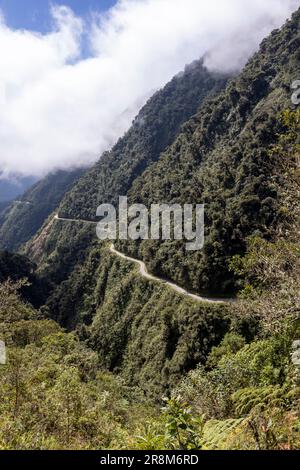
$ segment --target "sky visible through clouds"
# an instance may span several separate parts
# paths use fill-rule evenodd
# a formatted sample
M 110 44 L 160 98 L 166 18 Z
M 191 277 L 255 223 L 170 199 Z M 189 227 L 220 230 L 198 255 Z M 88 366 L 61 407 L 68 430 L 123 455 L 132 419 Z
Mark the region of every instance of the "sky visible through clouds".
M 205 56 L 205 64 L 210 70 L 227 72 L 238 71 L 258 48 L 260 43 L 272 30 L 281 26 L 300 5 L 300 0 L 117 0 L 62 0 L 50 2 L 46 0 L 0 0 L 0 6 L 3 15 L 0 24 L 0 178 L 11 178 L 17 175 L 40 177 L 51 171 L 89 165 L 93 163 L 123 135 L 146 100 L 191 62 Z
M 57 0 L 52 1 L 48 0 L 0 0 L 0 8 L 4 14 L 9 27 L 16 28 L 22 28 L 42 32 L 47 32 L 51 27 L 51 21 L 50 8 L 51 4 L 63 5 L 70 6 L 76 15 L 83 16 L 88 15 L 93 11 L 103 11 L 107 10 L 115 4 L 118 0 Z

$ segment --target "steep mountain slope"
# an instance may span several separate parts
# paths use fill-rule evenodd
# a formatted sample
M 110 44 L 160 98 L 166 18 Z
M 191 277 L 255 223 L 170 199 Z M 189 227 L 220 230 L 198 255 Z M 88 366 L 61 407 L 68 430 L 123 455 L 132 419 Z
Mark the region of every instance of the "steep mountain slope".
M 120 248 L 144 260 L 152 272 L 157 273 L 197 292 L 228 293 L 234 291 L 235 283 L 233 276 L 229 271 L 229 263 L 233 256 L 244 252 L 246 238 L 254 233 L 269 238 L 276 226 L 280 212 L 278 205 L 278 195 L 271 177 L 275 164 L 269 153 L 269 146 L 276 141 L 278 113 L 291 104 L 291 83 L 300 76 L 300 15 L 299 10 L 290 22 L 280 31 L 276 31 L 262 43 L 260 51 L 252 59 L 238 78 L 231 81 L 224 92 L 206 104 L 184 127 L 180 135 L 158 162 L 150 167 L 134 184 L 129 193 L 130 201 L 146 204 L 166 202 L 171 203 L 206 203 L 206 240 L 204 251 L 187 253 L 182 242 L 160 242 L 146 241 L 139 244 L 122 244 Z
M 163 89 L 155 94 L 141 111 L 128 132 L 115 146 L 112 151 L 104 154 L 95 167 L 85 174 L 63 200 L 58 210 L 61 217 L 67 217 L 85 220 L 95 220 L 96 210 L 99 204 L 103 202 L 115 203 L 120 195 L 125 195 L 135 179 L 140 175 L 151 162 L 158 160 L 160 154 L 174 139 L 182 124 L 196 112 L 199 106 L 209 94 L 215 94 L 226 85 L 227 78 L 219 75 L 211 74 L 203 67 L 202 62 L 198 61 L 187 67 L 184 73 L 178 75 Z M 76 264 L 81 264 L 92 244 L 97 244 L 94 227 L 90 227 L 85 224 L 74 227 L 70 224 L 52 223 L 51 217 L 41 232 L 27 246 L 25 252 L 41 265 L 41 270 L 56 283 L 66 279 Z
M 80 177 L 83 173 L 83 170 L 75 170 L 73 171 L 60 171 L 49 175 L 43 179 L 36 183 L 21 196 L 20 200 L 14 201 L 0 214 L 0 249 L 14 251 L 18 250 L 18 248 L 32 237 L 40 228 L 51 212 L 57 207 L 64 195 Z
M 81 339 L 86 341 L 98 353 L 104 368 L 115 373 L 121 373 L 128 383 L 140 386 L 149 396 L 158 397 L 176 384 L 181 376 L 193 368 L 200 362 L 204 362 L 212 347 L 218 345 L 230 327 L 231 306 L 196 302 L 156 282 L 148 281 L 141 277 L 138 270 L 134 264 L 111 255 L 106 246 L 94 248 L 81 266 L 77 264 L 69 278 L 61 283 L 42 310 L 43 314 L 49 315 L 70 330 L 77 329 Z
M 91 258 L 90 271 L 93 277 L 97 265 L 97 286 L 93 295 L 104 300 L 90 331 L 82 327 L 76 332 L 66 333 L 52 320 L 47 319 L 22 301 L 19 294 L 24 282 L 2 281 L 1 270 L 12 273 L 16 267 L 19 275 L 26 260 L 17 255 L 0 254 L 0 338 L 7 346 L 7 366 L 1 366 L 0 383 L 0 449 L 116 449 L 189 450 L 297 450 L 300 446 L 299 411 L 300 389 L 299 375 L 300 247 L 299 239 L 300 213 L 300 108 L 282 113 L 283 130 L 271 152 L 278 163 L 275 183 L 280 191 L 280 203 L 288 216 L 272 242 L 252 236 L 245 257 L 236 257 L 233 263 L 239 274 L 244 271 L 244 294 L 227 319 L 219 309 L 186 303 L 186 297 L 172 293 L 159 283 L 143 282 L 143 278 L 132 272 L 128 261 L 120 260 L 106 272 L 109 250 L 104 250 L 100 265 L 98 249 Z M 85 341 L 88 333 L 90 345 L 99 350 L 99 355 L 78 339 L 78 332 Z M 122 372 L 122 377 L 108 373 L 107 368 Z M 171 398 L 162 404 L 161 398 L 166 396 L 166 390 Z M 231 321 L 230 332 L 220 341 Z M 183 371 L 192 366 L 193 370 L 183 377 Z M 127 384 L 141 384 L 143 391 L 138 387 Z
M 188 120 L 197 110 L 199 106 L 207 96 L 215 94 L 226 85 L 227 78 L 217 74 L 210 74 L 203 66 L 201 61 L 197 61 L 186 67 L 185 72 L 180 74 L 152 97 L 139 113 L 127 134 L 117 142 L 112 151 L 104 154 L 94 168 L 83 177 L 69 194 L 64 198 L 59 210 L 61 215 L 67 217 L 95 220 L 96 210 L 99 204 L 108 202 L 115 203 L 120 195 L 125 195 L 135 179 L 148 167 L 151 162 L 157 161 L 161 153 L 171 144 L 178 133 L 182 124 Z
M 152 202 L 206 203 L 206 217 L 207 237 L 203 252 L 186 253 L 181 243 L 161 243 L 121 244 L 120 249 L 141 257 L 150 269 L 192 290 L 230 294 L 236 288 L 236 280 L 229 270 L 230 261 L 235 254 L 244 254 L 246 250 L 246 238 L 254 233 L 270 239 L 282 214 L 278 205 L 278 190 L 273 178 L 276 167 L 268 149 L 278 141 L 278 114 L 290 105 L 290 84 L 300 76 L 300 9 L 285 26 L 263 42 L 260 50 L 251 60 L 239 76 L 228 83 L 227 87 L 215 97 L 203 102 L 196 115 L 185 124 L 169 149 L 160 147 L 161 155 L 151 150 L 160 137 L 161 126 L 156 126 L 163 108 L 159 105 L 154 116 L 146 106 L 131 130 L 101 162 L 79 182 L 63 201 L 59 209 L 59 216 L 93 220 L 97 205 L 103 202 L 115 202 L 118 196 L 127 193 L 131 200 L 148 205 Z M 81 325 L 81 336 L 90 341 L 110 370 L 120 372 L 128 379 L 154 394 L 162 387 L 167 388 L 175 382 L 177 377 L 200 362 L 204 363 L 209 350 L 228 331 L 230 307 L 221 306 L 197 305 L 167 291 L 139 278 L 134 267 L 114 258 L 108 251 L 107 246 L 98 243 L 93 225 L 55 220 L 51 216 L 40 232 L 26 247 L 26 253 L 39 262 L 39 272 L 53 283 L 54 289 L 43 310 L 69 328 Z M 154 124 L 153 139 L 142 118 L 148 110 L 150 118 L 148 122 Z M 167 112 L 165 116 L 166 130 L 171 119 Z M 166 146 L 172 142 L 173 137 L 164 141 Z M 139 142 L 144 137 L 141 155 Z

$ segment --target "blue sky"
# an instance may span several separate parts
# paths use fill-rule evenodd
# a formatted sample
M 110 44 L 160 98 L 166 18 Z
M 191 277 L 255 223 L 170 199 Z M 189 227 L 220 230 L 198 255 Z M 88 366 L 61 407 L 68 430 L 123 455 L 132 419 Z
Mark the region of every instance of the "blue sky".
M 5 16 L 7 24 L 12 28 L 17 28 L 28 29 L 43 32 L 50 30 L 51 20 L 49 14 L 49 7 L 51 3 L 62 5 L 66 5 L 72 8 L 75 13 L 81 16 L 88 15 L 90 11 L 104 11 L 116 3 L 116 0 L 52 0 L 0 0 L 0 6 Z

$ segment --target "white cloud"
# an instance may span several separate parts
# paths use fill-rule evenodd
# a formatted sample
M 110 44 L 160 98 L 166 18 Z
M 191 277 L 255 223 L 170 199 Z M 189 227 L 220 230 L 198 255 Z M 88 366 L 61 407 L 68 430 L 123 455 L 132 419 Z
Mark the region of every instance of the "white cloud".
M 281 25 L 284 21 L 300 4 L 300 0 L 121 0 L 106 16 L 95 16 L 90 22 L 76 17 L 68 7 L 52 7 L 53 32 L 43 35 L 34 32 L 8 29 L 3 19 L 0 24 L 0 171 L 5 175 L 19 173 L 23 175 L 40 175 L 58 168 L 66 168 L 92 163 L 125 132 L 141 105 L 154 90 L 161 87 L 188 63 L 208 53 L 206 61 L 209 68 L 225 70 L 240 68 L 258 46 L 261 40 L 273 29 Z M 87 37 L 90 43 L 90 57 L 82 58 L 82 46 Z

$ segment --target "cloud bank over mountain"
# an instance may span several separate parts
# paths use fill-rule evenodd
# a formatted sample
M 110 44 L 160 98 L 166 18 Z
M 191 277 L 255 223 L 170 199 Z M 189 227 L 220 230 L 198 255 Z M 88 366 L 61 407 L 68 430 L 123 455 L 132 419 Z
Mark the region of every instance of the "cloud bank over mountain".
M 120 0 L 117 5 L 104 15 L 95 14 L 89 19 L 77 18 L 69 8 L 62 6 L 53 6 L 51 11 L 53 19 L 52 31 L 44 35 L 29 31 L 9 29 L 3 16 L 0 23 L 0 171 L 1 177 L 15 174 L 40 176 L 50 171 L 91 164 L 127 130 L 139 109 L 153 92 L 164 85 L 187 64 L 205 55 L 205 64 L 212 70 L 230 71 L 240 69 L 258 47 L 261 40 L 275 28 L 280 26 L 300 4 L 300 0 L 159 0 Z

